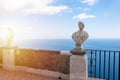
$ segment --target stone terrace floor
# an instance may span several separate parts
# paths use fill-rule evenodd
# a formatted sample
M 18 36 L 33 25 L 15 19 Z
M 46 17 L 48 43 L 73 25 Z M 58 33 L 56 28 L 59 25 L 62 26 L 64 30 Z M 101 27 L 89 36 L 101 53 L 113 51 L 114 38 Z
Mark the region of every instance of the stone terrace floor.
M 60 80 L 60 79 L 48 77 L 40 75 L 30 73 L 22 71 L 17 71 L 19 70 L 15 71 L 2 70 L 4 69 L 0 68 L 0 69 L 0 80 Z M 101 79 L 96 79 L 90 78 L 87 80 L 103 80 Z M 61 80 L 63 80 L 62 78 Z

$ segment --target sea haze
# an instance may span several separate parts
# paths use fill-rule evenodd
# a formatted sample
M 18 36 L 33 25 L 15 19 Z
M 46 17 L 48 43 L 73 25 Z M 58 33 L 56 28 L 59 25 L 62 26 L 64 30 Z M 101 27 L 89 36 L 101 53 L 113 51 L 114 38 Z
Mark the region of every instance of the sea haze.
M 17 42 L 16 43 L 19 47 L 24 48 L 39 49 L 55 50 L 70 50 L 74 48 L 75 46 L 75 44 L 73 40 L 71 39 L 33 39 L 29 40 L 20 40 Z M 83 46 L 85 49 L 90 49 L 105 50 L 115 50 L 119 51 L 118 50 L 120 51 L 120 39 L 89 39 L 87 40 L 86 40 Z

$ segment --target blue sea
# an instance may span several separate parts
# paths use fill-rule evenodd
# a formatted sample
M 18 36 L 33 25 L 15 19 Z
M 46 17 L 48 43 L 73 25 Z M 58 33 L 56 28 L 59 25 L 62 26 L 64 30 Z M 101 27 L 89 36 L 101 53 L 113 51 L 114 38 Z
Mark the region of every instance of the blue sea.
M 75 44 L 73 40 L 71 39 L 33 39 L 29 40 L 21 40 L 17 42 L 19 43 L 17 43 L 19 47 L 24 48 L 37 49 L 52 50 L 59 50 L 68 51 L 72 50 L 75 46 Z M 116 60 L 114 64 L 114 60 L 113 62 L 114 58 L 113 51 L 112 54 L 109 55 L 108 51 L 106 54 L 106 56 L 104 60 L 104 55 L 102 52 L 101 55 L 102 53 L 101 58 L 101 63 L 99 63 L 100 62 L 99 58 L 100 54 L 98 53 L 97 52 L 96 67 L 96 75 L 97 73 L 96 77 L 104 78 L 104 74 L 105 75 L 105 79 L 108 80 L 118 80 L 118 69 L 119 57 L 119 53 L 116 53 L 115 56 L 116 57 L 115 60 Z M 85 41 L 83 45 L 84 49 L 100 50 L 107 50 L 116 51 L 120 51 L 120 39 L 89 39 Z M 107 68 L 109 68 L 108 63 L 109 57 L 110 55 L 110 75 L 108 73 L 109 69 Z M 113 69 L 115 63 L 115 74 L 113 73 Z M 88 65 L 90 65 L 89 59 L 88 61 Z M 92 73 L 92 77 L 95 77 L 94 73 L 93 75 Z M 92 65 L 93 67 L 95 63 L 93 63 Z M 108 77 L 109 75 L 110 77 L 110 79 L 108 79 Z M 91 55 L 88 55 L 88 59 L 90 56 Z M 106 62 L 103 61 L 106 59 Z M 113 75 L 115 75 L 114 79 L 113 76 Z M 101 67 L 101 71 L 100 68 L 100 66 Z M 91 69 L 94 70 L 94 68 Z M 89 74 L 88 74 L 89 76 L 91 75 Z M 94 53 L 93 56 L 95 55 Z M 90 69 L 89 67 L 88 70 Z M 105 73 L 104 71 L 105 68 Z M 98 75 L 101 74 L 100 76 Z M 101 64 L 101 66 L 99 65 Z
M 17 45 L 20 47 L 24 48 L 39 49 L 55 50 L 70 50 L 74 48 L 75 46 L 75 44 L 73 40 L 71 39 L 33 39 L 29 40 L 21 40 L 17 42 Z M 119 51 L 118 50 L 120 51 L 120 39 L 89 39 L 85 41 L 83 45 L 84 49 L 90 49 L 105 50 L 115 50 Z

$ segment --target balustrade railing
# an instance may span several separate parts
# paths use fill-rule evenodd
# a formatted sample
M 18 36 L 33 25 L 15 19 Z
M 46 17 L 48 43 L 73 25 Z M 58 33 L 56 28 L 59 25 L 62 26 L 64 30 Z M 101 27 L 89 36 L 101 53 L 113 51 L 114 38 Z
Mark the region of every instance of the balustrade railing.
M 88 62 L 88 75 L 89 77 L 100 78 L 108 80 L 120 80 L 120 51 L 116 51 L 104 50 L 93 50 L 87 49 L 86 52 L 87 50 Z

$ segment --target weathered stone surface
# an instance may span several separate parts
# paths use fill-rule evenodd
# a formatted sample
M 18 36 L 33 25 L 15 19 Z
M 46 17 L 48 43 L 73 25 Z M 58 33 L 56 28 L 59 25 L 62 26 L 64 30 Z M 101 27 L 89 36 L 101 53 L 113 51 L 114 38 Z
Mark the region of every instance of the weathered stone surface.
M 3 55 L 2 54 L 3 62 L 3 69 L 8 70 L 14 70 L 15 65 L 14 54 L 15 50 L 10 48 L 4 48 L 2 53 Z
M 17 62 L 15 62 L 17 66 L 25 66 L 38 69 L 47 70 L 59 72 L 66 74 L 69 74 L 69 60 L 70 56 L 62 54 L 61 56 L 60 51 L 56 51 L 44 50 L 40 50 L 24 49 L 20 49 L 19 52 L 20 53 L 15 55 L 15 61 Z
M 3 50 L 0 46 L 0 64 L 2 64 L 2 50 Z
M 76 47 L 70 52 L 75 52 L 76 54 L 77 50 L 79 52 L 81 50 L 83 50 L 82 45 L 84 42 L 89 36 L 87 32 L 82 30 L 84 29 L 84 24 L 82 22 L 78 22 L 79 30 L 77 32 L 73 33 L 72 38 L 75 42 L 76 43 Z
M 85 55 L 86 53 L 86 51 L 84 50 L 72 50 L 71 53 L 75 55 Z
M 86 55 L 81 56 L 73 55 L 70 57 L 70 80 L 88 80 L 87 77 L 87 60 Z

